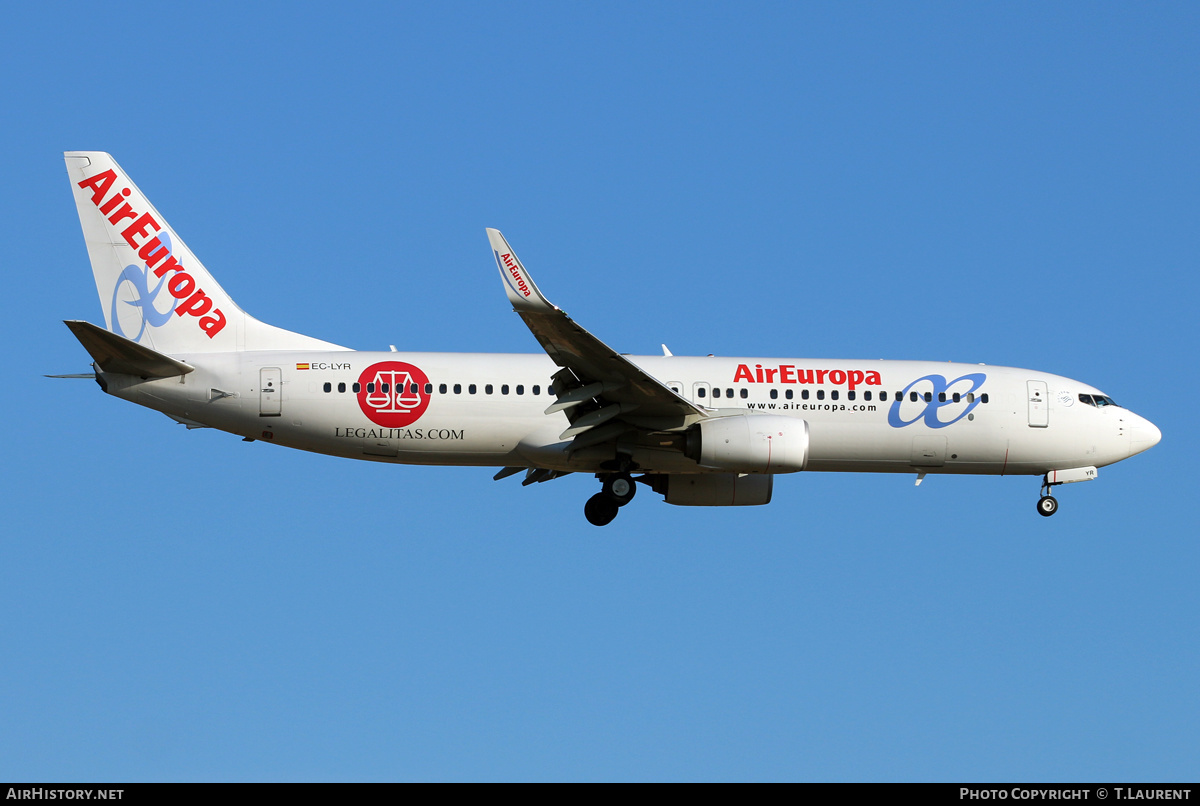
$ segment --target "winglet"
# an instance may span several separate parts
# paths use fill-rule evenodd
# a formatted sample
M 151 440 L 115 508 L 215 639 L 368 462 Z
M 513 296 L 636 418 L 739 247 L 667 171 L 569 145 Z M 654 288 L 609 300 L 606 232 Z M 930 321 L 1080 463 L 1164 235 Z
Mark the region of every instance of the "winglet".
M 500 272 L 504 283 L 505 291 L 515 310 L 536 311 L 555 311 L 560 310 L 544 297 L 525 268 L 500 232 L 492 228 L 487 228 L 488 237 Z

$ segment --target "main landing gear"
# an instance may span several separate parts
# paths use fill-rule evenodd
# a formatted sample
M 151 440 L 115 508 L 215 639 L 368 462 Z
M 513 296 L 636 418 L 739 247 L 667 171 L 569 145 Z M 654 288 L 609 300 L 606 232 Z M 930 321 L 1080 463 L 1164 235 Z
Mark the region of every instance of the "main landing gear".
M 1037 510 L 1040 515 L 1047 517 L 1054 515 L 1058 510 L 1059 506 L 1057 499 L 1050 495 L 1052 485 L 1044 482 L 1041 489 L 1041 496 L 1037 503 Z
M 618 513 L 619 509 L 631 501 L 636 493 L 636 482 L 627 472 L 597 474 L 603 485 L 602 491 L 589 498 L 584 507 L 585 516 L 589 523 L 598 526 L 604 526 L 611 522 Z

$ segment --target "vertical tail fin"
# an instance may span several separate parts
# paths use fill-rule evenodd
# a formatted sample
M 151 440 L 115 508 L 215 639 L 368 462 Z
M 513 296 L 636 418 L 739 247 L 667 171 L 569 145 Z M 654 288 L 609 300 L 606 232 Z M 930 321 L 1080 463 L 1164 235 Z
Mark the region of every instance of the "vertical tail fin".
M 336 345 L 267 325 L 248 315 L 237 306 L 109 154 L 102 152 L 65 152 L 65 160 L 108 330 L 165 354 L 284 349 L 343 349 Z

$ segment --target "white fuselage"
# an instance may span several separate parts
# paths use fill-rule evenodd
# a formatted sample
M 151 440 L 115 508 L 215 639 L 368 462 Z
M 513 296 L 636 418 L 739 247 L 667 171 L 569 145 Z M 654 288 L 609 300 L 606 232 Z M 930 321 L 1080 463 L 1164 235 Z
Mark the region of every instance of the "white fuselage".
M 1092 386 L 1044 372 L 1003 367 L 935 362 L 630 356 L 629 360 L 690 401 L 720 414 L 776 414 L 808 421 L 810 440 L 807 470 L 984 474 L 1040 474 L 1063 469 L 1107 465 L 1143 451 L 1157 442 L 1160 434 L 1147 420 L 1121 407 L 1088 405 L 1081 396 L 1101 396 Z M 548 387 L 556 366 L 545 355 L 369 352 L 249 352 L 176 355 L 196 370 L 180 377 L 143 381 L 124 375 L 103 375 L 109 392 L 188 422 L 294 448 L 344 457 L 411 464 L 542 467 L 556 470 L 594 472 L 615 455 L 612 445 L 567 452 L 570 441 L 559 436 L 570 424 L 563 412 L 543 413 L 555 400 Z M 646 473 L 695 473 L 711 471 L 687 458 L 665 432 L 619 447 Z
M 104 327 L 77 319 L 64 322 L 92 357 L 96 378 L 107 392 L 160 411 L 191 427 L 212 427 L 257 440 L 330 455 L 394 463 L 499 467 L 497 480 L 524 471 L 526 486 L 573 472 L 595 473 L 602 487 L 583 507 L 589 523 L 605 526 L 632 500 L 639 482 L 680 506 L 749 506 L 770 503 L 774 474 L 804 471 L 915 472 L 974 474 L 1045 474 L 1037 511 L 1047 517 L 1058 510 L 1051 487 L 1096 478 L 1097 469 L 1156 445 L 1161 435 L 1153 425 L 1085 384 L 1046 373 L 1001 367 L 928 362 L 692 357 L 622 355 L 589 332 L 545 296 L 499 229 L 485 229 L 507 301 L 544 351 L 544 355 L 359 352 L 258 321 L 240 308 L 108 153 L 78 150 L 63 155 L 105 320 Z

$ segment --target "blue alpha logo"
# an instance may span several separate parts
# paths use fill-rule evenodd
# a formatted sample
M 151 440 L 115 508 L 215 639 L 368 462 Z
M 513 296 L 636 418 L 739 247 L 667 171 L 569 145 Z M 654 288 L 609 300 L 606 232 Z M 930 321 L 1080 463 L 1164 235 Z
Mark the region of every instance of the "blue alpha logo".
M 110 320 L 112 332 L 138 343 L 148 326 L 156 328 L 166 324 L 180 301 L 169 294 L 171 305 L 165 312 L 158 310 L 154 303 L 167 281 L 167 277 L 161 278 L 152 290 L 149 286 L 150 278 L 149 267 L 132 264 L 125 267 L 118 277 L 111 301 Z M 140 326 L 135 335 L 131 335 L 125 332 L 121 323 L 121 313 L 128 313 L 127 309 L 120 307 L 119 303 L 136 308 Z M 158 237 L 165 245 L 169 255 L 171 246 L 168 234 L 162 231 Z M 122 297 L 122 289 L 131 287 L 132 299 Z
M 910 383 L 893 403 L 888 413 L 888 424 L 895 428 L 907 426 L 921 420 L 930 428 L 944 428 L 967 416 L 982 401 L 976 393 L 986 380 L 985 373 L 971 373 L 949 381 L 942 375 L 933 374 L 924 376 Z

